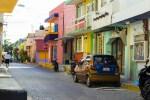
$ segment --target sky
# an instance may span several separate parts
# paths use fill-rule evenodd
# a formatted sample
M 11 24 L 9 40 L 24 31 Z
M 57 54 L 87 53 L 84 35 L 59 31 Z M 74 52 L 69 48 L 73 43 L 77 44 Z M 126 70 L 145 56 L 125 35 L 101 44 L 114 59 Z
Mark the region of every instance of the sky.
M 4 22 L 7 23 L 4 26 L 4 34 L 3 38 L 5 39 L 9 39 L 9 41 L 13 43 L 18 40 L 26 37 L 28 33 L 33 32 L 35 32 L 35 30 L 38 30 L 40 25 L 48 26 L 48 23 L 44 23 L 44 21 L 49 15 L 49 11 L 50 11 L 56 7 L 64 1 L 66 0 L 18 0 L 18 2 L 16 6 L 11 14 L 5 14 Z

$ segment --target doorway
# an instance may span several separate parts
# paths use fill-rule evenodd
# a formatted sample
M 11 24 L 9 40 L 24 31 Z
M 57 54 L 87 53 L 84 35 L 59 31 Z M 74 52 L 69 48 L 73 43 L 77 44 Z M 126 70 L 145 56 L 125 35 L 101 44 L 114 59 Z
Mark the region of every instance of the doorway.
M 120 37 L 116 38 L 112 43 L 112 55 L 116 58 L 119 68 L 119 72 L 122 74 L 124 74 L 124 66 L 123 68 L 124 62 L 124 52 L 125 52 L 124 48 L 125 48 L 123 43 Z

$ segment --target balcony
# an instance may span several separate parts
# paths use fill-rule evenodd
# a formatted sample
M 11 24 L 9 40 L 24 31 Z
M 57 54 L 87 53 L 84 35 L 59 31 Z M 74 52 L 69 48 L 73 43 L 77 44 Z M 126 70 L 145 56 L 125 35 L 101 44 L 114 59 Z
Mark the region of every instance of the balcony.
M 76 35 L 84 33 L 90 31 L 92 26 L 92 16 L 93 12 L 91 12 L 89 13 L 78 18 L 77 18 L 73 21 L 72 22 L 70 25 L 66 26 L 65 30 L 65 34 L 69 33 L 67 34 L 70 35 Z

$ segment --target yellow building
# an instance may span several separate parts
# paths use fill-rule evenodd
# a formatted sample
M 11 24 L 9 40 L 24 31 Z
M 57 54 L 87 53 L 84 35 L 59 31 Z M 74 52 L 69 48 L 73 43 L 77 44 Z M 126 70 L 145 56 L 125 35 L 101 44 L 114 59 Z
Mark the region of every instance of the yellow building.
M 92 54 L 94 53 L 93 48 L 93 34 L 91 29 L 92 21 L 92 13 L 97 10 L 96 4 L 97 6 L 97 0 L 71 0 L 69 1 L 65 1 L 69 4 L 75 4 L 76 6 L 76 18 L 74 20 L 72 25 L 70 26 L 74 29 L 72 31 L 71 29 L 70 36 L 71 34 L 74 38 L 74 48 L 75 54 L 77 53 L 81 53 L 81 52 L 86 55 L 87 54 Z

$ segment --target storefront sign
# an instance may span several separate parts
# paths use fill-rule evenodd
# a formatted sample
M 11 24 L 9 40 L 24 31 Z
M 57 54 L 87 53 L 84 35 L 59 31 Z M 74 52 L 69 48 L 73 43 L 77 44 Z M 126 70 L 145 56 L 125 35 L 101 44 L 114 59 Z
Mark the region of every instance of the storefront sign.
M 109 15 L 109 13 L 107 12 L 103 12 L 105 13 L 100 14 L 93 19 L 95 21 L 100 19 Z
M 111 24 L 111 20 L 112 10 L 112 5 L 110 4 L 109 6 L 105 6 L 103 7 L 98 11 L 97 11 L 94 13 L 93 13 L 92 17 L 93 15 L 92 19 L 93 17 L 92 22 L 93 20 L 92 25 L 92 30 L 98 29 Z

